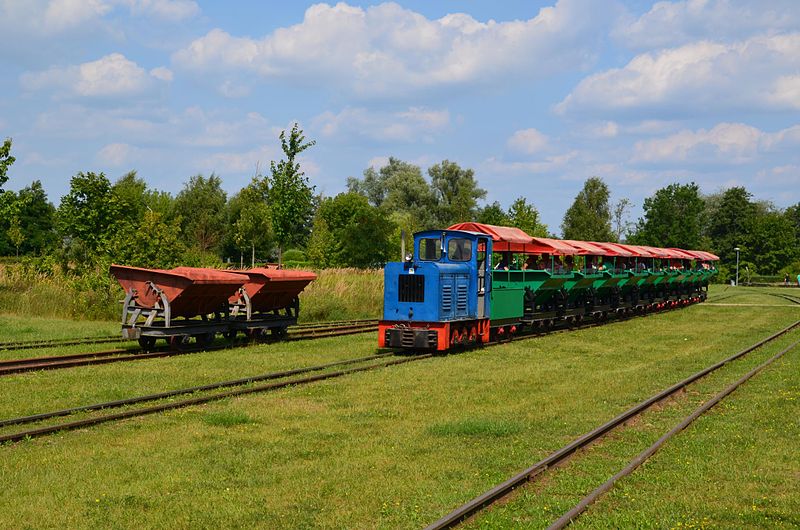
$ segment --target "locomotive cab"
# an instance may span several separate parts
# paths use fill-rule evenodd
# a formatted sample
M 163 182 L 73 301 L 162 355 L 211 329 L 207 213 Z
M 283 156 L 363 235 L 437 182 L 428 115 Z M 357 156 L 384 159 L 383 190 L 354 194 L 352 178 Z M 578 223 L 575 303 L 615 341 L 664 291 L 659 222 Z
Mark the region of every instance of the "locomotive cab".
M 384 302 L 383 319 L 379 325 L 379 345 L 383 347 L 446 350 L 453 345 L 488 342 L 490 309 L 492 240 L 488 235 L 458 230 L 431 230 L 415 234 L 413 253 L 403 262 L 388 263 L 384 270 Z

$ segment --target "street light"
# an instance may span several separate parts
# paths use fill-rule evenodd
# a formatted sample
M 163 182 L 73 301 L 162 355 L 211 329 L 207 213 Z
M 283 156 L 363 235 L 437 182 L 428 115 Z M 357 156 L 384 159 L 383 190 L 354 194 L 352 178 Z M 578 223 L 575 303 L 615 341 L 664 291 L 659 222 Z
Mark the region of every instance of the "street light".
M 736 279 L 735 284 L 738 288 L 739 282 L 739 255 L 740 249 L 739 247 L 735 247 L 734 249 L 736 253 Z

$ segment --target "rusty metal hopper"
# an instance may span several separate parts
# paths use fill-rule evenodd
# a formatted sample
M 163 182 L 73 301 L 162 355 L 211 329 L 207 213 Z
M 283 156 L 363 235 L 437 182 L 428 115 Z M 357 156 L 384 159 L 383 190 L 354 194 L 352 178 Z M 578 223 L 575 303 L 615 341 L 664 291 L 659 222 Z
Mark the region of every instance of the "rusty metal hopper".
M 160 290 L 169 302 L 172 317 L 180 316 L 189 318 L 194 316 L 209 314 L 227 305 L 227 299 L 249 280 L 247 275 L 203 268 L 180 267 L 169 270 L 149 269 L 117 265 L 111 265 L 110 271 L 127 293 L 135 289 L 137 305 L 146 308 L 154 308 L 161 298 Z
M 245 291 L 250 299 L 252 310 L 258 312 L 265 312 L 290 307 L 294 299 L 311 282 L 317 278 L 316 274 L 306 271 L 262 268 L 256 268 L 240 272 L 246 274 L 249 278 L 244 287 Z M 235 304 L 237 296 L 231 296 L 230 302 Z

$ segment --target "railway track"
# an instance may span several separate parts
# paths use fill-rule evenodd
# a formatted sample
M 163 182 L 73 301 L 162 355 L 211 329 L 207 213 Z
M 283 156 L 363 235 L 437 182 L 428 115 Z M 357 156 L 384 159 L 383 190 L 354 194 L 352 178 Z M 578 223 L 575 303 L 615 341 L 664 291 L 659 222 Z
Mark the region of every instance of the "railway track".
M 587 447 L 630 420 L 637 417 L 654 405 L 676 394 L 689 385 L 705 377 L 726 365 L 775 340 L 800 326 L 800 320 L 731 356 L 700 371 L 641 402 L 612 419 L 557 450 L 533 465 L 452 511 L 428 526 L 424 530 L 437 530 L 455 527 L 466 519 L 473 516 L 504 498 L 510 493 L 519 487 L 542 476 L 548 469 L 563 462 L 579 450 Z M 781 354 L 798 345 L 795 343 Z
M 434 357 L 432 353 L 409 353 L 402 358 L 385 362 L 370 366 L 351 368 L 303 378 L 232 390 L 227 392 L 127 411 L 27 430 L 10 434 L 0 435 L 0 442 L 12 442 L 65 430 L 69 430 L 198 404 L 238 395 L 274 390 L 288 386 L 305 384 L 346 375 Z M 115 401 L 77 407 L 22 417 L 0 420 L 0 428 L 13 425 L 27 424 L 84 412 L 89 412 L 166 399 L 177 396 L 227 387 L 251 384 L 255 382 L 322 370 L 336 366 L 343 366 L 393 356 L 392 352 L 351 360 L 347 360 L 311 367 L 297 369 L 165 392 Z M 583 329 L 604 325 L 607 321 L 601 322 L 586 322 L 579 324 L 566 324 L 545 332 L 540 331 L 496 341 L 488 345 L 493 345 L 540 336 L 549 333 Z M 632 314 L 625 316 L 615 316 L 612 320 L 624 320 L 648 315 Z M 320 326 L 314 326 L 315 330 L 306 330 L 311 337 L 319 337 Z M 358 333 L 363 331 L 349 330 L 337 334 Z M 364 325 L 371 325 L 369 321 L 364 321 Z M 140 355 L 134 357 L 145 358 Z
M 92 352 L 44 357 L 37 357 L 0 361 L 0 377 L 6 375 L 32 371 L 61 369 L 81 366 L 150 359 L 183 355 L 203 351 L 210 351 L 230 348 L 231 344 L 224 344 L 216 347 L 177 349 L 161 349 L 154 351 L 120 349 L 98 352 Z M 377 330 L 376 320 L 367 321 L 349 321 L 343 325 L 337 322 L 333 325 L 313 325 L 291 328 L 289 334 L 280 341 L 291 341 L 340 336 L 373 331 Z M 251 344 L 247 342 L 240 345 Z
M 0 351 L 13 350 L 40 349 L 51 347 L 55 347 L 112 343 L 134 342 L 129 339 L 125 339 L 118 335 L 110 335 L 106 336 L 93 336 L 59 339 L 19 341 L 10 341 L 0 342 Z M 333 321 L 301 324 L 289 327 L 289 331 L 298 330 L 308 330 L 339 325 L 351 325 L 369 323 L 377 323 L 377 319 L 356 319 L 352 320 Z
M 611 489 L 621 479 L 630 474 L 648 459 L 670 439 L 683 430 L 754 376 L 800 344 L 799 340 L 792 344 L 750 371 L 720 392 L 711 399 L 699 407 L 637 456 L 618 472 L 596 488 L 549 526 L 547 530 L 561 530 L 570 524 L 585 511 L 588 507 Z
M 240 379 L 225 381 L 120 400 L 89 405 L 21 417 L 0 420 L 0 427 L 35 423 L 49 419 L 83 413 L 119 408 L 131 405 L 161 401 L 176 397 L 229 388 L 232 389 L 205 395 L 107 414 L 25 430 L 10 434 L 0 435 L 0 443 L 18 441 L 74 429 L 201 404 L 236 396 L 271 391 L 290 386 L 303 385 L 347 375 L 430 358 L 432 354 L 399 357 L 392 353 L 385 353 L 345 360 L 309 367 L 269 373 Z M 319 374 L 298 378 L 293 376 L 313 372 L 324 372 Z M 282 380 L 263 384 L 253 384 L 276 379 Z M 345 368 L 326 372 L 327 368 Z M 388 357 L 396 357 L 388 360 L 383 359 Z

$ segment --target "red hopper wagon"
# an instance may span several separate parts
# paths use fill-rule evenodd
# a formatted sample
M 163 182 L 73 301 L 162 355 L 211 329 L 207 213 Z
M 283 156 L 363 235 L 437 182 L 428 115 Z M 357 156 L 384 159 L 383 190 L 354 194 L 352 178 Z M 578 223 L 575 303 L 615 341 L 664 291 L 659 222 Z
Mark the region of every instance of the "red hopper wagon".
M 252 336 L 264 335 L 268 330 L 277 335 L 283 335 L 287 327 L 296 323 L 299 310 L 299 293 L 317 276 L 310 272 L 272 269 L 254 269 L 250 271 L 233 272 L 204 268 L 179 267 L 170 270 L 152 269 L 112 265 L 110 271 L 125 290 L 126 297 L 123 303 L 122 322 L 122 334 L 124 338 L 137 339 L 142 347 L 151 348 L 157 339 L 162 338 L 174 345 L 184 344 L 192 336 L 200 345 L 212 341 L 218 332 L 232 339 L 240 330 Z

